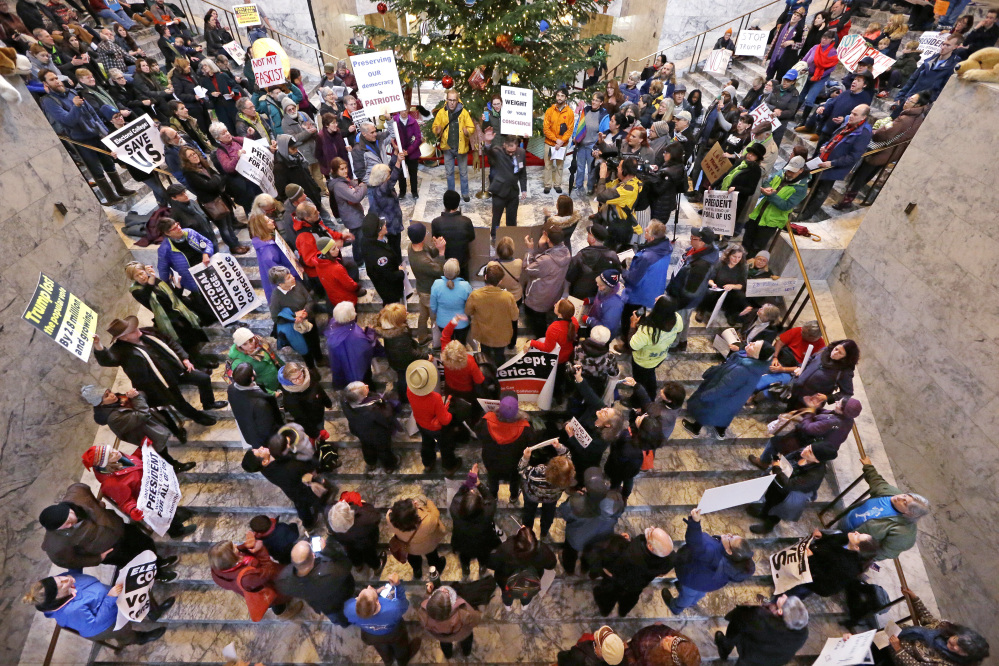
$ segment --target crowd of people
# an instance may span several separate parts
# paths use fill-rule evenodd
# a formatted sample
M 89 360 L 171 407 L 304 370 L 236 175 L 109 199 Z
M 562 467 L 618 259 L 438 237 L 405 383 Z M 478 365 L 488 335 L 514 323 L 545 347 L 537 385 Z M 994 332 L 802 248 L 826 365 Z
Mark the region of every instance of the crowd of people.
M 777 300 L 746 296 L 747 280 L 771 277 L 767 245 L 812 190 L 800 220 L 816 212 L 837 180 L 848 179 L 845 203 L 901 153 L 968 46 L 999 39 L 993 10 L 977 26 L 953 27 L 937 54 L 918 66 L 910 42 L 892 70 L 874 78 L 869 61 L 836 82 L 836 45 L 850 30 L 852 8 L 839 0 L 809 19 L 807 0 L 788 0 L 765 56 L 767 71 L 739 100 L 735 79 L 714 101 L 686 88 L 665 56 L 620 83 L 611 79 L 573 108 L 564 88 L 544 115 L 543 192 L 559 195 L 537 243 L 527 236 L 522 258 L 508 236 L 495 240 L 500 221 L 514 227 L 529 175 L 519 140 L 498 135 L 499 97 L 474 121 L 453 89 L 431 117 L 448 179 L 441 214 L 428 225 L 404 220 L 399 199 L 419 196 L 420 109 L 355 122 L 357 84 L 345 61 L 330 66 L 312 91 L 293 68 L 286 84 L 260 91 L 222 48 L 233 39 L 213 9 L 204 17 L 204 46 L 195 39 L 184 14 L 158 0 L 144 4 L 91 0 L 103 30 L 83 26 L 72 3 L 19 1 L 15 13 L 0 3 L 0 38 L 32 58 L 28 84 L 60 135 L 69 139 L 109 205 L 127 196 L 119 166 L 150 187 L 162 209 L 144 232 L 158 246 L 157 267 L 129 262 L 122 283 L 153 318 L 147 328 L 136 315 L 114 320 L 93 342 L 98 365 L 121 368 L 132 387 L 121 394 L 94 384 L 81 389 L 95 419 L 136 450 L 96 444 L 82 454 L 110 508 L 82 483 L 40 514 L 45 555 L 64 572 L 34 582 L 24 600 L 82 637 L 125 645 L 159 639 L 166 629 L 115 628 L 120 587 L 82 572 L 101 563 L 121 567 L 146 549 L 157 555 L 157 581 L 174 580 L 176 555 L 161 555 L 137 505 L 147 452 L 154 451 L 180 475 L 197 467 L 170 455 L 170 442 L 187 443 L 185 421 L 214 426 L 216 410 L 230 407 L 247 450 L 240 465 L 279 488 L 297 512 L 298 523 L 260 514 L 249 519 L 242 542 L 220 541 L 207 552 L 213 582 L 245 599 L 250 619 L 293 616 L 304 602 L 339 627 L 355 626 L 386 663 L 406 664 L 422 644 L 405 621 L 412 594 L 424 595 L 415 612 L 423 633 L 451 659 L 456 642 L 466 657 L 497 587 L 506 612 L 527 608 L 545 589 L 546 572 L 593 579 L 593 604 L 603 617 L 626 617 L 653 581 L 674 572 L 677 587 L 660 593 L 676 619 L 706 596 L 754 576 L 763 553 L 746 534 L 709 534 L 695 508 L 682 535 L 654 525 L 635 535 L 620 519 L 659 450 L 677 441 L 677 420 L 690 437 L 723 439 L 748 401 L 774 412 L 767 445 L 747 462 L 775 479 L 760 502 L 746 506 L 752 535 L 770 534 L 782 520 L 807 539 L 813 582 L 730 611 L 713 641 L 722 660 L 737 649 L 741 664 L 781 666 L 809 639 L 809 613 L 802 599 L 856 590 L 874 562 L 894 558 L 915 544 L 918 521 L 932 510 L 925 496 L 890 485 L 866 457 L 861 460 L 870 495 L 830 530 L 814 529 L 808 512 L 862 409 L 852 387 L 861 349 L 852 339 L 825 341 L 817 321 L 783 329 Z M 444 508 L 419 492 L 378 509 L 384 498 L 339 491 L 340 453 L 325 420 L 335 405 L 358 441 L 367 474 L 398 475 L 404 466 L 398 443 L 407 430 L 419 438 L 421 471 L 464 481 Z M 223 355 L 205 348 L 217 319 L 189 270 L 221 250 L 219 237 L 231 253 L 255 258 L 271 320 L 263 331 L 243 321 Z M 662 622 L 625 638 L 604 624 L 558 654 L 558 663 L 695 666 L 706 648 Z M 881 656 L 897 663 L 977 664 L 989 654 L 985 639 L 967 627 L 936 620 L 908 589 L 922 622 L 901 632 Z M 734 341 L 693 392 L 670 379 L 665 360 L 687 348 L 692 322 L 707 322 L 723 293 L 721 316 Z M 729 238 L 695 226 L 684 248 L 669 239 L 666 224 L 686 191 L 693 200 L 711 186 L 741 193 L 735 233 Z M 102 147 L 101 137 L 144 112 L 158 121 L 172 182 L 128 168 Z M 470 269 L 474 224 L 460 209 L 468 200 L 468 152 L 481 144 L 488 153 L 495 256 L 477 276 Z M 553 406 L 543 411 L 500 383 L 497 370 L 521 350 L 557 354 Z M 274 154 L 275 198 L 235 170 L 245 141 L 263 139 Z M 893 54 L 909 31 L 904 16 L 862 34 L 875 48 Z M 717 142 L 734 165 L 720 183 L 707 183 L 699 159 Z M 377 588 L 356 581 L 378 579 L 391 556 L 426 584 L 404 586 L 395 573 Z M 155 24 L 164 64 L 139 49 L 129 33 Z M 382 305 L 370 327 L 357 318 L 366 275 Z M 778 164 L 782 130 L 815 133 L 815 148 L 799 144 Z M 179 506 L 167 531 L 174 540 L 194 533 L 191 511 Z M 596 198 L 598 212 L 582 220 L 562 186 Z M 872 95 L 895 95 L 891 117 L 871 123 Z M 500 504 L 517 509 L 518 529 L 507 535 L 494 521 Z M 783 122 L 779 131 L 747 114 L 763 103 Z M 577 169 L 566 183 L 560 149 L 573 144 Z M 147 619 L 154 623 L 175 604 L 173 597 L 154 602 Z M 458 557 L 462 579 L 441 581 L 450 554 Z M 416 325 L 407 317 L 407 270 L 412 270 Z M 212 387 L 212 371 L 221 368 L 227 387 L 222 400 Z M 458 448 L 478 448 L 482 464 L 463 461 Z M 563 543 L 549 538 L 556 519 L 565 522 Z M 578 224 L 586 230 L 584 247 L 571 247 Z M 864 157 L 871 140 L 892 149 Z M 387 551 L 379 542 L 382 520 L 391 535 Z M 822 159 L 814 173 L 805 165 L 809 152 Z M 245 219 L 252 245 L 238 240 Z M 196 387 L 199 410 L 183 388 Z M 735 47 L 729 34 L 716 47 Z

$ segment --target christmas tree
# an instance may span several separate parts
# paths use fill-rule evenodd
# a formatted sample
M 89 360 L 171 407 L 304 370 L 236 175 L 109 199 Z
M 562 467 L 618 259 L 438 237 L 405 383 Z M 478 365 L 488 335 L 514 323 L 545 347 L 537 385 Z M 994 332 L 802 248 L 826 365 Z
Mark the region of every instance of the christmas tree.
M 535 0 L 528 2 L 513 0 L 388 0 L 377 5 L 381 13 L 390 9 L 399 16 L 414 15 L 420 17 L 419 28 L 404 36 L 373 26 L 360 28 L 378 45 L 372 50 L 395 50 L 401 78 L 412 82 L 426 80 L 440 81 L 446 88 L 456 88 L 473 119 L 478 120 L 490 99 L 504 84 L 534 90 L 535 132 L 540 132 L 542 114 L 554 101 L 555 92 L 562 86 L 573 88 L 580 72 L 603 63 L 607 55 L 605 46 L 622 38 L 605 34 L 580 39 L 580 26 L 603 6 L 595 0 Z

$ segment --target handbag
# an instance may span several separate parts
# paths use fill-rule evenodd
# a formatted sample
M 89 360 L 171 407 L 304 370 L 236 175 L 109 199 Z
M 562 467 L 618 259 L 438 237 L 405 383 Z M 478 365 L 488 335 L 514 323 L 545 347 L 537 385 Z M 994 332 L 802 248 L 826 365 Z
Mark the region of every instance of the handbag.
M 203 202 L 201 203 L 202 207 L 208 215 L 212 221 L 218 221 L 227 217 L 231 212 L 227 205 L 223 200 L 221 196 L 219 196 L 212 200 Z
M 410 539 L 406 541 L 401 540 L 398 536 L 393 536 L 389 542 L 389 550 L 393 557 L 399 562 L 404 564 L 408 562 L 409 548 L 410 541 L 415 537 L 416 531 L 410 538 Z
M 789 228 L 794 235 L 809 237 L 812 241 L 817 242 L 821 241 L 821 236 L 820 236 L 809 231 L 807 227 L 803 225 L 795 223 L 789 223 Z
M 250 568 L 245 568 L 238 574 L 236 582 L 247 605 L 250 617 L 253 622 L 259 622 L 264 616 L 267 611 L 278 597 L 278 593 L 273 587 L 266 585 L 258 591 L 252 591 L 245 589 L 241 581 L 243 576 L 250 571 Z

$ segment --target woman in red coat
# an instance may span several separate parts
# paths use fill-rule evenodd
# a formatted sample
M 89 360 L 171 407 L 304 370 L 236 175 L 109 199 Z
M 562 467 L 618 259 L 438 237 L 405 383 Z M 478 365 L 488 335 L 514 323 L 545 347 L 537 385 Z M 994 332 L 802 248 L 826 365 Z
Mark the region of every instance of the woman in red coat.
M 472 405 L 476 405 L 475 386 L 484 383 L 484 376 L 473 356 L 467 352 L 465 345 L 460 341 L 452 339 L 456 325 L 462 321 L 467 321 L 468 317 L 464 315 L 456 315 L 443 330 L 441 336 L 441 358 L 444 369 L 445 387 L 449 395 L 456 395 L 469 401 Z
M 108 445 L 96 445 L 89 448 L 82 456 L 83 463 L 86 468 L 93 471 L 100 485 L 104 497 L 112 501 L 119 510 L 128 515 L 132 521 L 141 522 L 145 516 L 136 504 L 140 491 L 143 472 L 143 460 L 142 455 L 148 445 L 151 450 L 151 442 L 147 439 L 145 444 L 137 448 L 135 453 L 130 455 L 121 452 Z M 193 516 L 189 510 L 178 506 L 167 533 L 172 538 L 180 538 L 195 532 L 196 526 L 184 524 Z
M 251 620 L 258 623 L 270 607 L 278 615 L 285 612 L 291 598 L 277 592 L 273 583 L 284 567 L 273 561 L 263 543 L 251 531 L 246 534 L 245 542 L 237 546 L 230 541 L 226 541 L 215 544 L 209 551 L 212 580 L 220 587 L 234 592 L 243 597 L 247 604 Z
M 557 343 L 559 348 L 558 364 L 563 364 L 569 361 L 573 356 L 579 328 L 578 322 L 574 315 L 575 309 L 572 303 L 567 299 L 562 299 L 556 303 L 554 310 L 557 317 L 555 321 L 548 326 L 543 340 L 533 340 L 528 343 L 528 348 L 533 348 L 545 352 L 553 352 Z
M 318 257 L 329 261 L 318 262 L 316 269 L 317 275 L 323 287 L 332 306 L 344 301 L 348 301 L 355 305 L 358 301 L 358 296 L 366 293 L 349 274 L 340 256 L 343 240 L 339 239 L 330 239 L 320 248 L 317 243 Z

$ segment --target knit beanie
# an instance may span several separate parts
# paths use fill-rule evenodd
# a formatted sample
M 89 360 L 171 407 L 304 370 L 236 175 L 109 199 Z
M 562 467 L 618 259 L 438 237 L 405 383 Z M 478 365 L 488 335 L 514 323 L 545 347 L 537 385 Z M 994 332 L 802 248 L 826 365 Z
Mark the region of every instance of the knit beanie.
M 590 332 L 590 340 L 599 344 L 607 344 L 610 340 L 611 335 L 610 331 L 606 326 L 599 325 L 592 328 Z
M 47 530 L 55 530 L 61 527 L 67 520 L 71 508 L 69 503 L 62 503 L 51 505 L 42 511 L 39 517 L 39 523 Z
M 668 136 L 669 132 L 669 125 L 668 121 L 658 121 L 651 124 L 653 125 L 650 127 L 655 131 L 657 136 L 661 137 Z
M 87 385 L 81 388 L 81 397 L 89 404 L 95 407 L 100 405 L 103 401 L 105 389 L 95 385 Z
M 460 206 L 461 198 L 458 192 L 451 190 L 447 190 L 443 196 L 443 204 L 446 210 L 457 210 Z
M 62 602 L 58 598 L 58 588 L 57 583 L 54 577 L 50 576 L 39 581 L 42 585 L 44 592 L 44 597 L 42 601 L 35 605 L 36 609 L 40 611 L 47 611 L 54 610 L 60 606 Z
M 304 192 L 303 188 L 299 185 L 295 183 L 288 183 L 285 188 L 285 194 L 288 201 L 292 202 L 300 196 Z
M 519 411 L 519 399 L 515 396 L 506 396 L 500 399 L 500 404 L 497 410 L 497 414 L 499 418 L 505 421 L 512 421 L 516 418 Z
M 606 269 L 599 276 L 602 282 L 608 287 L 616 288 L 620 282 L 620 272 L 615 269 Z
M 852 398 L 846 398 L 841 401 L 841 411 L 844 416 L 851 419 L 856 419 L 862 411 L 862 405 L 859 400 Z
M 331 507 L 328 514 L 328 520 L 330 529 L 334 532 L 339 533 L 343 533 L 349 530 L 353 526 L 355 517 L 352 509 L 349 503 L 341 499 Z
M 826 462 L 835 459 L 838 455 L 838 447 L 827 442 L 818 442 L 811 445 L 813 454 L 819 462 Z
M 112 447 L 107 445 L 93 445 L 82 455 L 82 460 L 83 464 L 87 470 L 91 470 L 95 468 L 100 469 L 106 468 L 110 461 Z

